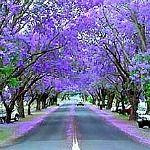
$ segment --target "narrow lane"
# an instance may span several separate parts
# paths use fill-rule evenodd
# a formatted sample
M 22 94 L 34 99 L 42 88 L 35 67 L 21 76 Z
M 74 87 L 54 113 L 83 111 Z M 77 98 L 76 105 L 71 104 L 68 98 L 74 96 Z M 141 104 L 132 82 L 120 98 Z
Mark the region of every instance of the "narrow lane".
M 12 146 L 7 147 L 2 150 L 150 150 L 145 146 L 135 142 L 123 133 L 116 128 L 108 124 L 101 118 L 95 113 L 85 107 L 79 106 L 75 106 L 71 104 L 61 106 L 58 110 L 50 115 L 39 127 L 35 129 L 29 134 L 20 140 L 19 140 Z M 72 142 L 72 145 L 68 146 L 68 140 Z M 69 130 L 69 132 L 66 131 Z
M 79 137 L 78 138 L 79 146 L 81 150 L 149 150 L 149 148 L 145 147 L 145 146 L 135 142 L 123 133 L 118 129 L 104 122 L 104 120 L 97 116 L 98 115 L 85 107 L 76 107 L 76 112 L 75 119 L 77 126 L 78 133 Z
M 66 105 L 62 106 L 55 112 L 50 115 L 39 127 L 35 129 L 29 134 L 20 140 L 19 139 L 15 145 L 4 148 L 4 150 L 67 150 L 66 145 L 66 135 L 65 131 L 67 118 L 68 118 L 69 114 L 70 105 Z

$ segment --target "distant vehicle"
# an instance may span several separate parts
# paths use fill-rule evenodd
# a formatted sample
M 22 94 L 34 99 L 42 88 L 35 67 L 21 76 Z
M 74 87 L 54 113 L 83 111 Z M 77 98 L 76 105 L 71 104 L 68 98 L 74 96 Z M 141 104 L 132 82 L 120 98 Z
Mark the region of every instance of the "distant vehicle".
M 6 114 L 3 110 L 0 110 L 0 123 L 5 123 L 6 117 L 5 113 Z
M 112 106 L 111 110 L 112 112 L 116 112 L 117 110 L 118 113 L 122 113 L 123 112 L 128 114 L 128 116 L 131 112 L 131 107 L 133 106 L 129 105 L 125 105 L 125 109 L 123 111 L 122 106 L 123 105 L 119 104 L 118 108 L 118 112 L 117 109 L 117 107 L 116 106 Z
M 15 110 L 13 110 L 11 114 L 11 120 L 18 121 L 19 119 L 19 115 L 17 111 Z M 0 117 L 1 123 L 5 123 L 6 119 L 6 112 L 2 111 L 0 111 Z
M 19 115 L 18 111 L 14 110 L 13 110 L 11 114 L 11 120 L 18 121 L 19 119 Z M 6 119 L 6 111 L 4 112 L 5 111 L 0 111 L 1 124 L 2 123 L 4 123 Z
M 19 120 L 19 114 L 17 110 L 15 108 L 12 112 L 11 117 L 12 120 L 17 121 Z
M 126 105 L 124 112 L 125 110 L 125 114 L 126 113 L 129 115 L 131 113 L 132 105 L 128 105 L 127 107 Z
M 79 102 L 78 101 L 77 106 L 84 106 L 84 103 L 83 102 Z
M 0 122 L 3 123 L 4 123 L 6 119 L 6 114 L 7 116 L 6 111 L 6 110 L 3 104 L 1 102 L 0 105 Z M 12 112 L 11 115 L 11 120 L 18 121 L 19 119 L 19 114 L 16 107 L 15 107 Z
M 116 107 L 117 105 L 117 100 L 115 99 L 114 98 L 111 109 L 112 112 L 116 112 L 118 109 L 118 112 L 121 112 L 122 110 L 122 106 L 120 102 L 118 108 Z
M 136 113 L 137 113 L 137 120 L 138 126 L 139 128 L 143 128 L 144 126 L 148 126 L 150 129 L 150 112 L 147 112 L 147 103 L 145 102 L 140 102 L 138 105 L 138 109 Z
M 138 125 L 139 128 L 143 128 L 144 126 L 148 126 L 150 129 L 150 112 L 147 114 L 138 116 L 138 117 L 137 121 Z
M 117 111 L 117 107 L 116 106 L 112 106 L 111 109 L 112 112 L 116 112 Z M 118 108 L 118 112 L 120 112 L 122 110 L 122 106 L 119 106 Z
M 147 103 L 145 102 L 140 102 L 138 105 L 138 110 L 136 112 L 138 116 L 146 114 L 147 110 Z
M 111 108 L 111 112 L 115 112 L 116 110 L 116 106 L 112 106 Z

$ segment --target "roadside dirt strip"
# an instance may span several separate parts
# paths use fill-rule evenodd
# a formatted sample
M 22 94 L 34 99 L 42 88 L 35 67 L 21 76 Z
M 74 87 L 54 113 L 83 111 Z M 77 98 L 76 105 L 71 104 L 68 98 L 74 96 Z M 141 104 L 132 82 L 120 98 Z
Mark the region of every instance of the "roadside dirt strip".
M 86 107 L 89 109 L 93 111 L 107 122 L 112 125 L 116 127 L 130 137 L 137 142 L 142 143 L 140 144 L 144 144 L 150 147 L 150 129 L 140 129 L 135 125 L 137 124 L 133 124 L 129 122 L 131 121 L 127 121 L 121 120 L 113 116 L 114 115 L 110 112 L 105 111 L 107 110 L 101 110 L 96 107 L 98 106 L 95 106 L 87 104 Z

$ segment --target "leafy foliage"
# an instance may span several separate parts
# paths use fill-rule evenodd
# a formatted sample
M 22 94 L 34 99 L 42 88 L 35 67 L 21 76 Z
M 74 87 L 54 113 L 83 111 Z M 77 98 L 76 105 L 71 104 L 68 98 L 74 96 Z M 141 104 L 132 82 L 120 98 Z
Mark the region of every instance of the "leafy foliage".
M 144 85 L 144 91 L 146 98 L 146 100 L 149 106 L 150 106 L 150 81 L 147 81 Z

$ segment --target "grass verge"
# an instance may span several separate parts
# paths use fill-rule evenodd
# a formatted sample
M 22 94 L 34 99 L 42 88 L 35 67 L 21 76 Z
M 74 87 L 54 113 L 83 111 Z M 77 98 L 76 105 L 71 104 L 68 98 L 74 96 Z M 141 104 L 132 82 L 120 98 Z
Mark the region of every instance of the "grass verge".
M 21 118 L 20 121 L 20 122 L 29 121 L 30 121 L 34 118 L 39 116 L 43 114 L 45 112 L 39 111 L 41 112 L 35 112 L 31 114 L 33 115 L 26 115 L 25 118 Z
M 10 136 L 11 135 L 11 131 L 8 129 L 0 128 L 0 143 L 7 140 Z
M 119 119 L 122 120 L 130 121 L 129 120 L 129 116 L 127 115 L 123 115 L 118 113 L 114 113 L 115 115 L 114 116 Z

